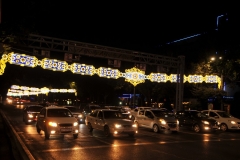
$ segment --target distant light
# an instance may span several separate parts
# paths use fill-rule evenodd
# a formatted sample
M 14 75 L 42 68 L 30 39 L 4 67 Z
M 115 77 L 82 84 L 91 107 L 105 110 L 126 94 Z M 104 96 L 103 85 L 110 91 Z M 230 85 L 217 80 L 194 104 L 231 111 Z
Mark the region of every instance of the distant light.
M 211 57 L 211 61 L 214 61 L 215 59 L 215 57 Z

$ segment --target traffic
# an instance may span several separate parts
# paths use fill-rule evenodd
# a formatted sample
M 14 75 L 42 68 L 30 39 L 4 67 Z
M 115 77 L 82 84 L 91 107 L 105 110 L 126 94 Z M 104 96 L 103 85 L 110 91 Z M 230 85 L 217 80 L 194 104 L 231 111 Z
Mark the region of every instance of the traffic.
M 212 118 L 207 117 L 207 115 L 197 111 L 186 111 L 194 114 L 192 115 L 181 112 L 181 114 L 189 118 L 188 122 L 192 119 L 192 123 L 183 123 L 187 120 L 179 117 L 179 113 L 172 113 L 165 109 L 153 108 L 135 108 L 130 110 L 127 114 L 119 107 L 113 107 L 107 108 L 103 107 L 91 110 L 91 113 L 86 115 L 85 119 L 85 123 L 78 123 L 79 117 L 75 115 L 65 106 L 51 106 L 43 107 L 37 116 L 37 120 L 26 123 L 22 121 L 24 110 L 28 105 L 24 105 L 19 105 L 5 106 L 1 108 L 1 112 L 7 117 L 20 138 L 27 147 L 29 151 L 35 159 L 46 159 L 46 157 L 52 157 L 48 159 L 65 159 L 71 157 L 70 159 L 119 159 L 119 157 L 126 159 L 134 158 L 139 159 L 159 158 L 168 159 L 198 159 L 210 156 L 215 159 L 234 159 L 234 157 L 239 156 L 237 149 L 240 145 L 239 133 L 238 129 L 221 130 L 220 123 Z M 135 120 L 132 119 L 132 113 L 139 109 L 140 115 L 135 114 Z M 222 155 L 223 150 L 230 153 L 227 155 Z M 233 148 L 225 147 L 230 144 L 234 146 Z M 75 107 L 78 110 L 83 114 L 81 108 Z M 199 130 L 196 130 L 196 124 L 199 124 Z M 197 117 L 202 118 L 201 120 L 193 120 Z M 191 148 L 191 153 L 184 151 Z M 28 116 L 32 117 L 30 111 Z M 130 153 L 134 150 L 135 154 Z M 199 158 L 194 157 L 198 155 Z

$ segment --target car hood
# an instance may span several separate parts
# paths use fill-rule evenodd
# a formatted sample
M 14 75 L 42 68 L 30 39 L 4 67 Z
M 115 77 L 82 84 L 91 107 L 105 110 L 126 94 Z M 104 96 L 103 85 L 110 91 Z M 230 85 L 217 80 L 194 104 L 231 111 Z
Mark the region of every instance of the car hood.
M 163 119 L 168 122 L 176 122 L 178 120 L 174 117 L 157 117 L 158 121 L 159 119 Z
M 211 123 L 215 123 L 217 121 L 215 119 L 211 118 L 205 118 L 201 117 L 203 118 L 199 118 L 199 120 L 207 121 Z
M 72 123 L 76 122 L 76 118 L 74 117 L 49 117 L 45 120 L 54 122 L 59 123 Z
M 128 119 L 105 119 L 105 123 L 112 124 L 117 124 L 115 123 L 125 125 L 130 125 L 134 123 L 130 120 Z

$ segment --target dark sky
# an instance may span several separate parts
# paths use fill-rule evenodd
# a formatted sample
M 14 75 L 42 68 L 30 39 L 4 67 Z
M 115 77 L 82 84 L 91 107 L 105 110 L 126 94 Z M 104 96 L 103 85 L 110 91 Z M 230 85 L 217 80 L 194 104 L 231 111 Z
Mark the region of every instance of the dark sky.
M 189 36 L 207 31 L 215 30 L 217 16 L 228 13 L 228 14 L 232 14 L 236 12 L 233 8 L 234 4 L 220 3 L 212 3 L 201 1 L 195 1 L 191 3 L 179 1 L 174 1 L 134 2 L 123 3 L 122 0 L 118 2 L 114 1 L 106 3 L 99 1 L 88 3 L 80 1 L 32 0 L 24 0 L 20 1 L 14 0 L 3 0 L 2 9 L 3 7 L 2 16 L 3 22 L 7 22 L 17 18 L 20 21 L 30 25 L 34 23 L 35 27 L 39 34 L 47 36 L 72 40 L 109 46 L 126 49 L 137 50 L 146 52 L 150 52 L 156 49 L 159 45 Z

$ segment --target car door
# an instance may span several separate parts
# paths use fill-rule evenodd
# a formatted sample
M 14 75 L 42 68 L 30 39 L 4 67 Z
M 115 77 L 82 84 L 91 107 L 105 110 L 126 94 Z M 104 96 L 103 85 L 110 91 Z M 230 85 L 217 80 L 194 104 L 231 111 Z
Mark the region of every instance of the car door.
M 192 113 L 190 112 L 185 112 L 183 123 L 184 126 L 190 128 L 191 128 L 193 123 L 194 123 L 194 117 Z
M 97 123 L 97 117 L 98 111 L 95 111 L 91 113 L 86 117 L 88 118 L 88 122 L 90 122 L 93 128 L 97 129 L 98 128 Z
M 104 120 L 103 111 L 99 111 L 96 119 L 96 123 L 97 129 L 102 130 L 103 130 L 104 126 Z
M 37 122 L 39 127 L 43 130 L 45 125 L 46 111 L 46 109 L 42 109 L 38 115 Z
M 144 110 L 140 110 L 142 111 L 138 111 L 136 118 L 137 121 L 139 126 L 141 126 L 139 127 L 145 126 L 144 123 L 145 115 L 144 114 Z
M 145 111 L 144 118 L 143 119 L 143 123 L 146 128 L 152 128 L 154 119 L 154 116 L 152 112 L 150 111 Z

